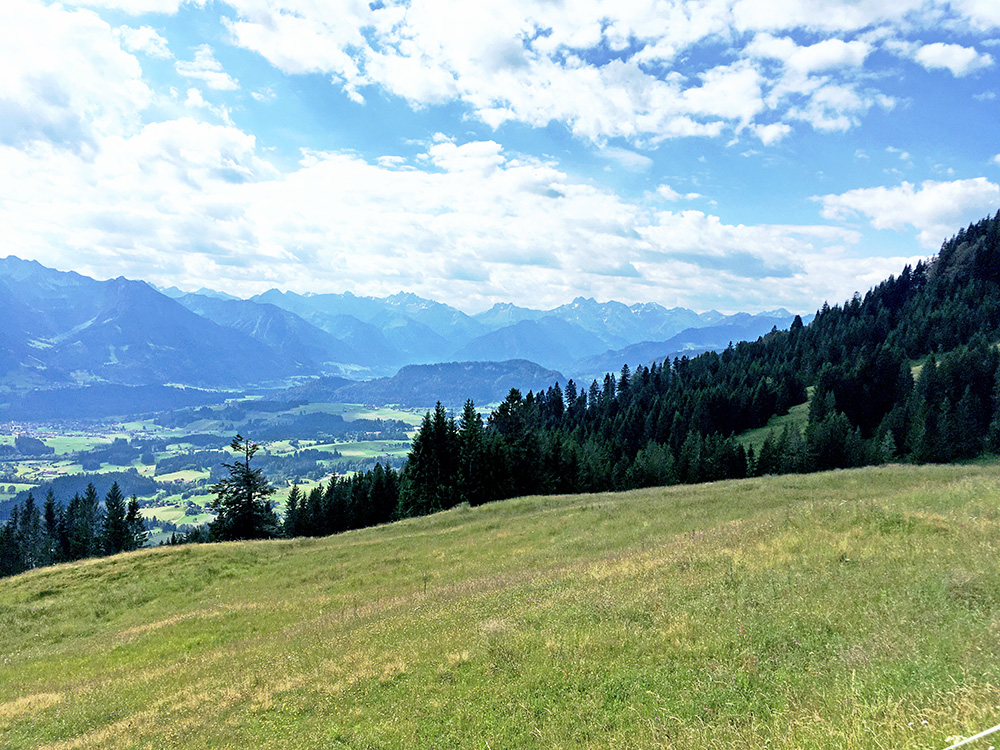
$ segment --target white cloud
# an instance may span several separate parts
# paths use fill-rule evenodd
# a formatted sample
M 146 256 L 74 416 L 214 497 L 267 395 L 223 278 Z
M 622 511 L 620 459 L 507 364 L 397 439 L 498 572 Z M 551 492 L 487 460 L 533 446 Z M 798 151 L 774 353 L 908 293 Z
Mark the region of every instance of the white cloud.
M 690 306 L 718 305 L 746 307 L 811 305 L 817 289 L 829 294 L 830 257 L 856 242 L 856 232 L 818 227 L 732 226 L 701 212 L 657 212 L 644 200 L 632 201 L 569 175 L 550 162 L 506 154 L 496 142 L 435 140 L 417 161 L 390 155 L 369 162 L 352 153 L 306 151 L 299 166 L 282 174 L 259 156 L 255 138 L 230 125 L 212 125 L 184 118 L 146 125 L 134 134 L 103 137 L 90 158 L 46 145 L 29 151 L 0 147 L 0 219 L 11 247 L 44 263 L 103 277 L 126 275 L 169 285 L 221 287 L 249 295 L 275 285 L 305 291 L 353 291 L 360 294 L 387 294 L 404 289 L 474 308 L 503 299 L 534 306 L 557 305 L 581 293 L 630 301 L 657 299 Z M 665 199 L 695 199 L 662 185 L 659 195 Z M 198 92 L 188 92 L 192 105 L 198 105 Z
M 275 100 L 276 94 L 272 87 L 267 87 L 267 88 L 251 92 L 252 98 L 261 103 L 267 103 Z
M 139 63 L 134 57 L 121 49 L 114 30 L 90 10 L 67 11 L 59 6 L 45 6 L 23 0 L 5 0 L 0 5 L 0 44 L 4 57 L 4 72 L 0 79 L 0 143 L 26 143 L 37 140 L 48 140 L 73 148 L 85 148 L 102 134 L 133 130 L 139 123 L 139 116 L 151 100 L 152 94 L 142 79 Z
M 796 29 L 806 29 L 812 31 L 843 32 L 854 31 L 885 22 L 899 22 L 914 12 L 918 11 L 926 4 L 921 0 L 785 0 L 779 4 L 769 0 L 735 0 L 732 9 L 734 27 L 740 31 L 756 30 L 776 31 Z
M 236 80 L 223 70 L 222 64 L 215 59 L 212 47 L 204 43 L 195 50 L 194 60 L 190 61 L 178 60 L 175 64 L 176 72 L 185 77 L 201 80 L 211 89 L 225 91 L 239 89 L 239 84 Z
M 918 188 L 905 180 L 899 187 L 883 187 L 856 189 L 837 195 L 832 194 L 816 197 L 822 204 L 822 217 L 831 220 L 844 220 L 857 214 L 867 217 L 873 228 L 901 230 L 908 225 L 918 230 L 918 239 L 924 248 L 935 249 L 960 226 L 985 214 L 993 212 L 1000 201 L 1000 186 L 982 177 L 977 178 L 945 182 L 925 181 Z
M 972 48 L 955 44 L 937 43 L 931 43 L 919 47 L 914 53 L 914 60 L 928 70 L 939 69 L 947 69 L 956 77 L 964 76 L 976 71 L 993 66 L 993 57 L 986 53 L 981 54 Z
M 993 157 L 992 162 L 993 163 L 999 166 L 1000 166 L 1000 154 L 998 154 Z
M 601 155 L 616 162 L 622 167 L 627 170 L 637 172 L 644 172 L 649 170 L 653 164 L 653 160 L 646 156 L 637 152 L 627 149 L 619 147 L 607 146 L 600 150 Z
M 168 14 L 176 14 L 182 5 L 192 5 L 201 7 L 205 4 L 205 0 L 73 0 L 70 4 L 74 5 L 123 11 L 131 15 L 137 15 L 149 13 Z
M 141 52 L 150 57 L 161 59 L 172 59 L 173 55 L 170 51 L 167 40 L 150 26 L 143 26 L 136 28 L 121 26 L 116 31 L 116 35 L 121 41 L 123 47 L 132 52 Z
M 657 0 L 611 4 L 597 2 L 541 3 L 522 0 L 463 2 L 456 0 L 412 0 L 372 5 L 365 0 L 319 3 L 312 0 L 224 0 L 234 11 L 234 18 L 224 20 L 234 43 L 259 53 L 285 73 L 326 73 L 355 101 L 361 103 L 375 86 L 419 108 L 460 101 L 481 121 L 496 129 L 510 120 L 537 127 L 563 122 L 576 136 L 601 144 L 618 137 L 646 147 L 668 138 L 731 135 L 756 124 L 752 132 L 772 143 L 785 134 L 784 128 L 766 127 L 756 120 L 770 110 L 780 122 L 802 121 L 821 131 L 840 132 L 856 126 L 873 106 L 891 108 L 893 101 L 876 89 L 880 82 L 864 68 L 877 44 L 922 29 L 975 29 L 991 19 L 989 7 L 976 0 L 950 5 L 920 0 L 789 0 L 778 5 L 771 0 Z M 984 54 L 968 61 L 958 45 L 928 45 L 919 53 L 925 62 L 965 73 L 989 63 Z M 727 56 L 690 54 L 700 45 L 729 45 Z M 598 63 L 591 53 L 598 47 L 616 53 Z M 781 62 L 781 73 L 770 71 L 772 59 Z M 740 39 L 753 33 L 748 45 Z
M 866 42 L 858 40 L 848 42 L 838 39 L 827 39 L 808 46 L 800 46 L 789 37 L 776 38 L 765 32 L 757 35 L 746 49 L 746 53 L 754 57 L 778 59 L 793 72 L 804 75 L 836 68 L 861 66 L 871 51 L 871 45 Z
M 228 108 L 223 105 L 216 106 L 205 100 L 200 90 L 193 87 L 187 90 L 184 105 L 189 108 L 205 110 L 213 114 L 226 124 L 232 124 L 231 114 Z
M 765 146 L 780 142 L 785 137 L 792 132 L 792 127 L 785 123 L 772 123 L 767 125 L 759 124 L 753 126 L 754 132 Z

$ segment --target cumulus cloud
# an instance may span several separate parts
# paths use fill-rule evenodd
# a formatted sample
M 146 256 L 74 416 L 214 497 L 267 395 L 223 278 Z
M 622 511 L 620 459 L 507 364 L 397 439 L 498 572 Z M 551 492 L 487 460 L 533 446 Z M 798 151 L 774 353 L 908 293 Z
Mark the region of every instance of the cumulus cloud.
M 994 61 L 991 55 L 977 52 L 974 48 L 961 46 L 957 44 L 931 43 L 919 47 L 914 53 L 914 60 L 928 70 L 939 69 L 947 69 L 957 78 L 985 68 L 991 67 Z
M 777 38 L 767 33 L 757 34 L 745 51 L 753 57 L 777 59 L 790 70 L 803 75 L 843 67 L 856 67 L 862 65 L 871 51 L 871 45 L 864 41 L 856 40 L 849 42 L 834 38 L 820 41 L 812 45 L 801 46 L 789 37 Z
M 260 156 L 255 138 L 230 124 L 211 125 L 189 117 L 147 124 L 133 133 L 103 137 L 95 154 L 85 156 L 49 145 L 31 150 L 0 147 L 0 168 L 7 177 L 0 186 L 0 218 L 12 247 L 47 264 L 104 277 L 123 275 L 190 287 L 211 286 L 251 294 L 275 285 L 305 291 L 352 291 L 363 294 L 389 294 L 404 288 L 434 298 L 459 300 L 472 309 L 505 299 L 532 306 L 556 305 L 581 293 L 630 301 L 657 299 L 683 305 L 800 306 L 820 289 L 829 294 L 829 258 L 858 241 L 853 231 L 818 227 L 733 226 L 701 212 L 655 210 L 645 199 L 634 201 L 568 174 L 551 161 L 507 154 L 497 142 L 434 139 L 416 159 L 390 155 L 370 161 L 348 152 L 304 151 L 297 167 L 282 173 Z M 658 195 L 667 200 L 694 199 L 663 185 Z M 191 90 L 187 98 L 197 107 L 200 96 Z
M 408 4 L 369 4 L 360 0 L 334 4 L 317 4 L 303 0 L 227 0 L 237 15 L 226 23 L 234 42 L 259 53 L 286 73 L 321 72 L 330 74 L 349 96 L 360 103 L 369 87 L 378 86 L 418 108 L 458 100 L 468 105 L 480 120 L 495 128 L 510 120 L 540 127 L 552 122 L 563 122 L 579 137 L 601 143 L 612 137 L 650 144 L 669 138 L 718 135 L 727 129 L 743 129 L 765 110 L 764 89 L 768 84 L 755 65 L 746 60 L 701 68 L 675 65 L 678 54 L 701 42 L 731 35 L 733 16 L 725 2 L 630 4 L 611 8 L 605 5 L 510 2 L 457 3 L 452 0 L 415 0 Z M 859 64 L 869 52 L 867 43 L 830 40 L 788 50 L 787 65 L 805 73 Z M 592 62 L 587 52 L 603 44 L 621 53 L 600 64 Z M 763 131 L 772 142 L 781 130 Z
M 4 49 L 4 73 L 0 78 L 0 143 L 23 144 L 38 140 L 52 141 L 71 148 L 89 147 L 99 135 L 130 130 L 138 126 L 141 113 L 151 101 L 152 93 L 143 81 L 139 64 L 135 57 L 122 50 L 113 28 L 89 10 L 66 10 L 58 6 L 45 6 L 23 0 L 5 0 L 0 6 L 0 49 Z
M 132 15 L 137 15 L 149 13 L 168 14 L 176 14 L 182 5 L 191 5 L 199 7 L 205 5 L 205 0 L 74 0 L 71 4 L 75 5 L 123 11 Z
M 224 71 L 221 63 L 215 59 L 211 45 L 203 44 L 196 49 L 194 59 L 189 61 L 178 60 L 175 64 L 176 72 L 185 77 L 201 80 L 211 89 L 223 91 L 239 90 L 239 83 L 234 78 Z
M 918 230 L 918 239 L 923 247 L 933 250 L 938 248 L 943 240 L 954 233 L 957 227 L 994 210 L 1000 200 L 1000 186 L 982 177 L 970 179 L 941 182 L 926 180 L 918 187 L 905 181 L 896 187 L 882 187 L 855 189 L 838 195 L 833 194 L 816 197 L 822 204 L 822 217 L 832 220 L 845 220 L 856 214 L 866 217 L 873 228 L 900 230 L 909 225 Z
M 891 108 L 894 102 L 877 88 L 877 79 L 863 75 L 869 57 L 882 40 L 923 28 L 975 29 L 988 27 L 995 15 L 986 0 L 966 0 L 948 5 L 920 0 L 789 0 L 777 6 L 770 0 L 660 0 L 648 3 L 540 3 L 524 0 L 461 2 L 454 0 L 414 0 L 386 3 L 351 0 L 321 4 L 310 0 L 225 0 L 235 16 L 224 20 L 233 43 L 259 53 L 285 73 L 325 73 L 359 104 L 375 87 L 406 100 L 414 109 L 460 101 L 479 119 L 495 129 L 512 120 L 539 128 L 555 121 L 565 125 L 577 136 L 601 144 L 618 137 L 643 146 L 674 138 L 738 133 L 749 126 L 765 144 L 778 142 L 787 132 L 758 121 L 769 112 L 786 125 L 797 120 L 821 131 L 843 131 L 856 126 L 873 106 Z M 913 45 L 911 56 L 923 65 L 945 67 L 961 76 L 991 63 L 991 58 L 955 44 Z M 692 54 L 699 45 L 729 45 L 725 65 L 718 56 Z
M 780 123 L 762 124 L 753 125 L 753 131 L 765 146 L 780 142 L 784 138 L 792 132 L 792 127 L 787 123 Z
M 628 149 L 617 147 L 607 146 L 601 150 L 601 155 L 612 160 L 628 171 L 642 172 L 647 171 L 653 166 L 653 160 L 642 154 Z
M 132 52 L 140 52 L 150 57 L 161 59 L 172 59 L 173 55 L 170 51 L 167 40 L 150 26 L 143 26 L 136 28 L 123 26 L 116 29 L 116 35 L 121 41 L 123 47 Z

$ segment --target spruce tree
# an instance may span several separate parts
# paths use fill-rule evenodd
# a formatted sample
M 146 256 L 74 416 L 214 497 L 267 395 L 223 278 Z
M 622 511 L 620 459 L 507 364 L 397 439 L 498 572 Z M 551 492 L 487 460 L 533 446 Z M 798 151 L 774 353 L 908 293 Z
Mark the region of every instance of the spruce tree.
M 217 513 L 217 517 L 210 525 L 210 533 L 213 539 L 220 540 L 260 539 L 275 537 L 278 532 L 278 522 L 268 498 L 274 491 L 260 468 L 251 468 L 251 461 L 260 446 L 237 433 L 229 447 L 235 452 L 241 454 L 240 458 L 231 463 L 222 463 L 229 475 L 209 488 L 216 496 L 208 505 Z
M 283 525 L 283 536 L 291 538 L 301 535 L 298 518 L 303 500 L 302 492 L 297 484 L 293 484 L 288 496 L 286 503 L 286 510 Z
M 126 519 L 127 509 L 125 499 L 117 482 L 114 482 L 105 497 L 105 512 L 101 534 L 101 541 L 104 554 L 112 555 L 127 549 L 127 534 Z
M 125 550 L 131 550 L 138 549 L 146 545 L 148 534 L 142 514 L 137 496 L 133 495 L 128 504 L 125 519 Z

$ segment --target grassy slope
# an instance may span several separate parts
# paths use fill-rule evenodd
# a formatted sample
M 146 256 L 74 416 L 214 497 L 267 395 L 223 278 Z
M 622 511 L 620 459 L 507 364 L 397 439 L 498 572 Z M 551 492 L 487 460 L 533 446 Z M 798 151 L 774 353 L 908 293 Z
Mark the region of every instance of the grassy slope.
M 0 582 L 0 747 L 124 748 L 167 747 L 367 748 L 414 747 L 941 748 L 955 735 L 969 735 L 1000 721 L 1000 498 L 996 464 L 967 466 L 891 467 L 602 495 L 519 499 L 324 539 L 167 548 L 42 570 Z

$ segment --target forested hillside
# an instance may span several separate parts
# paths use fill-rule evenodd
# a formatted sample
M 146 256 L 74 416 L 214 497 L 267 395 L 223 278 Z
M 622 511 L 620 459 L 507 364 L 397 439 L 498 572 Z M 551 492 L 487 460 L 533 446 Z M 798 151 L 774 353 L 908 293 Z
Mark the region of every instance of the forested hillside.
M 428 512 L 464 501 L 473 503 L 531 493 L 592 491 L 856 466 L 894 461 L 950 461 L 1000 449 L 997 334 L 1000 323 L 1000 213 L 958 232 L 932 260 L 909 268 L 840 306 L 824 305 L 808 327 L 797 319 L 790 330 L 691 359 L 682 358 L 657 366 L 623 370 L 583 389 L 572 381 L 536 394 L 512 392 L 484 424 L 470 402 L 457 422 L 440 408 L 426 418 L 405 467 L 400 503 L 401 516 Z M 808 424 L 803 433 L 789 428 L 767 439 L 758 452 L 740 443 L 736 436 L 805 401 L 812 386 Z

